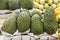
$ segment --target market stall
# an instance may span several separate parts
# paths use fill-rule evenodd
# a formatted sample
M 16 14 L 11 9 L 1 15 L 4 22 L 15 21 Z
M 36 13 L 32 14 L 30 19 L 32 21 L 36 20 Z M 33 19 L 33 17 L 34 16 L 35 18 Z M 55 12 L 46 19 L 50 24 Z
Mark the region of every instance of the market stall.
M 59 40 L 60 36 L 59 32 L 60 34 L 60 0 L 1 0 L 0 3 L 0 40 Z

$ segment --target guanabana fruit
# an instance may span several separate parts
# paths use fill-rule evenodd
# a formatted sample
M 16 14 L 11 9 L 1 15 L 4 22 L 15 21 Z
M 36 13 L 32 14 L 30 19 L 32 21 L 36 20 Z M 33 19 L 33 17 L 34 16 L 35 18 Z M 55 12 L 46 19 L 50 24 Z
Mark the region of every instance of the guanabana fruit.
M 50 34 L 50 35 L 55 33 L 56 32 L 58 27 L 56 19 L 53 8 L 49 7 L 47 8 L 46 9 L 44 16 L 44 28 L 46 32 L 46 33 Z
M 28 12 L 28 15 L 30 15 L 30 14 L 29 10 L 25 9 L 21 10 L 21 12 L 24 11 Z
M 7 8 L 7 1 L 5 0 L 0 0 L 0 10 L 6 10 Z
M 12 34 L 16 31 L 16 22 L 17 14 L 16 13 L 12 13 L 6 20 L 3 25 L 1 29 L 2 31 Z
M 15 10 L 20 8 L 20 4 L 19 0 L 8 0 L 9 10 Z
M 17 20 L 17 27 L 20 33 L 21 31 L 21 33 L 27 31 L 29 29 L 30 25 L 30 16 L 28 12 L 26 11 L 21 11 L 21 12 L 18 17 Z
M 33 8 L 33 0 L 20 0 L 20 1 L 22 8 L 27 9 L 28 9 L 28 10 Z
M 38 35 L 42 33 L 43 33 L 43 27 L 40 15 L 36 14 L 34 14 L 31 18 L 31 32 L 36 35 Z

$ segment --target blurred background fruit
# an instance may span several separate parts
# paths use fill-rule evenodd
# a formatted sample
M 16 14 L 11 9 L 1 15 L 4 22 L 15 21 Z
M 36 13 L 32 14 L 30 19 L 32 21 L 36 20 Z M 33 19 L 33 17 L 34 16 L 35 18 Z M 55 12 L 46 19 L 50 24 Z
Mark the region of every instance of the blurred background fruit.
M 42 10 L 44 9 L 44 5 L 40 4 L 42 5 L 39 5 L 39 9 Z
M 53 4 L 53 0 L 48 0 L 48 4 L 51 5 Z
M 39 3 L 35 2 L 34 3 L 34 8 L 38 8 L 37 9 L 39 8 Z
M 58 0 L 53 0 L 54 4 L 58 4 Z
M 60 7 L 57 7 L 55 10 L 55 14 L 57 15 L 60 14 Z
M 60 3 L 59 4 L 58 2 L 57 7 L 60 7 Z
M 44 4 L 45 8 L 49 7 L 48 3 L 46 3 Z
M 45 4 L 45 0 L 40 0 L 41 5 L 42 4 Z
M 56 4 L 52 4 L 51 7 L 54 9 L 57 7 Z

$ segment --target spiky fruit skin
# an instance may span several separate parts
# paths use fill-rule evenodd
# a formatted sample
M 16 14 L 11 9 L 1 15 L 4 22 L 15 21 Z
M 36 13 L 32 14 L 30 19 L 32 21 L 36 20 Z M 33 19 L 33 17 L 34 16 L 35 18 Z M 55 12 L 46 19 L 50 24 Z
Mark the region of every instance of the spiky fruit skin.
M 28 30 L 30 26 L 30 16 L 28 12 L 26 11 L 21 11 L 21 12 L 18 17 L 17 20 L 17 27 L 20 33 L 21 32 L 22 33 Z
M 10 10 L 15 10 L 20 8 L 20 5 L 19 0 L 8 0 L 9 11 Z
M 50 35 L 55 33 L 56 32 L 58 27 L 56 19 L 54 12 L 54 10 L 50 7 L 46 8 L 46 10 L 44 16 L 44 28 L 46 32 L 46 33 L 50 34 Z
M 7 1 L 5 0 L 0 0 L 0 10 L 6 10 L 7 8 Z
M 33 8 L 33 0 L 20 0 L 20 1 L 22 8 L 27 9 L 28 9 L 28 10 Z
M 1 30 L 10 34 L 13 34 L 16 30 L 16 22 L 17 14 L 16 13 L 12 13 L 10 16 L 10 17 L 7 18 L 2 27 Z
M 21 12 L 24 11 L 28 12 L 28 15 L 30 15 L 30 14 L 29 10 L 25 9 L 21 10 Z
M 38 35 L 42 33 L 43 33 L 43 27 L 40 15 L 36 14 L 34 14 L 31 18 L 31 32 L 36 35 Z

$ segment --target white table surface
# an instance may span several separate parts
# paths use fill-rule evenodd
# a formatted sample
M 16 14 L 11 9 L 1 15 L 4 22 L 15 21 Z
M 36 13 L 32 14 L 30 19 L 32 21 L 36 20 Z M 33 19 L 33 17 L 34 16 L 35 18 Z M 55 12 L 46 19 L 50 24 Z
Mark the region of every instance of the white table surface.
M 3 36 L 0 36 L 0 40 L 3 40 L 4 39 Z

